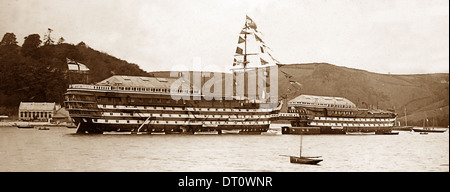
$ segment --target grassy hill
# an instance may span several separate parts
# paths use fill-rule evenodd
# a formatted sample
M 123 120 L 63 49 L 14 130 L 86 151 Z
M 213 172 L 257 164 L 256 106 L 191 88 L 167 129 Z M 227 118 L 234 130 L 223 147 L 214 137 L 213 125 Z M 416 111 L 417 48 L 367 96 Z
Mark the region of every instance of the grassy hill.
M 399 120 L 404 124 L 404 112 L 406 107 L 407 118 L 409 124 L 421 125 L 423 120 L 427 116 L 431 122 L 432 118 L 437 125 L 448 127 L 449 119 L 449 74 L 430 74 L 408 75 L 397 75 L 379 74 L 361 70 L 342 67 L 324 63 L 313 63 L 311 64 L 304 64 L 286 65 L 281 67 L 279 77 L 291 76 L 291 80 L 295 80 L 302 85 L 299 92 L 288 96 L 290 99 L 300 94 L 306 94 L 336 96 L 345 97 L 352 101 L 359 107 L 370 108 L 391 109 L 399 113 Z M 285 90 L 291 85 L 280 79 L 280 90 Z

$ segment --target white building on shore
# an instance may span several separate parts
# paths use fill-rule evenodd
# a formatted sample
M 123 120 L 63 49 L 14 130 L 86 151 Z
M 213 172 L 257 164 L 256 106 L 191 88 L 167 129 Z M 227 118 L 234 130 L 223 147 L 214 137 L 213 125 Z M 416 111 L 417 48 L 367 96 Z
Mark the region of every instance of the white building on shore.
M 54 102 L 53 103 L 41 102 L 21 102 L 19 108 L 19 112 L 18 116 L 19 120 L 32 121 L 49 121 L 53 116 L 56 110 L 56 106 Z

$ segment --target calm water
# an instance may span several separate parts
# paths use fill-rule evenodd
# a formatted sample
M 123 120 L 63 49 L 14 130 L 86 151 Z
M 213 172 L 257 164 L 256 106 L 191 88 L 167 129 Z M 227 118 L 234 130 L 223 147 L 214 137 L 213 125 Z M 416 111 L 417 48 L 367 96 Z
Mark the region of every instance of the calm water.
M 312 156 L 321 155 L 324 160 L 319 166 L 293 164 L 289 163 L 289 158 L 279 155 L 298 155 L 300 137 L 296 135 L 268 136 L 256 135 L 82 135 L 74 134 L 75 129 L 59 128 L 54 128 L 50 130 L 18 129 L 14 127 L 0 127 L 0 171 L 189 171 L 277 171 L 309 172 L 384 171 L 449 171 L 449 133 L 421 135 L 417 133 L 407 132 L 402 132 L 398 135 L 373 135 L 359 136 L 337 135 L 316 135 L 303 137 L 303 154 Z

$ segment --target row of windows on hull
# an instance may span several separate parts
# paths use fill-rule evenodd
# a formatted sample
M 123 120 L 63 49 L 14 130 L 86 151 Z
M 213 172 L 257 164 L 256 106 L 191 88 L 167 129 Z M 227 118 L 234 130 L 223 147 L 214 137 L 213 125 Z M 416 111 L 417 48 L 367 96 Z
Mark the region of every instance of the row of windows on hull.
M 86 89 L 97 90 L 118 91 L 132 91 L 139 92 L 160 93 L 185 93 L 196 94 L 200 94 L 200 90 L 177 89 L 157 88 L 151 88 L 133 87 L 113 86 L 108 86 L 90 85 L 78 84 L 69 85 L 71 89 Z
M 275 110 L 271 108 L 250 109 L 225 108 L 209 108 L 189 107 L 184 107 L 186 108 L 180 107 L 170 107 L 150 106 L 139 106 L 131 105 L 133 106 L 121 105 L 98 105 L 97 107 L 101 109 L 119 109 L 140 110 L 158 110 L 179 111 L 198 111 L 225 112 L 271 112 Z
M 393 126 L 393 123 L 331 123 L 315 122 L 311 122 L 307 125 L 316 126 L 330 126 L 347 127 L 388 127 Z
M 331 121 L 341 121 L 354 122 L 352 121 L 361 122 L 391 122 L 395 121 L 395 118 L 347 118 L 329 117 L 314 117 L 314 120 Z
M 357 106 L 353 105 L 346 105 L 328 104 L 319 104 L 304 102 L 290 102 L 288 103 L 289 107 L 315 107 L 322 108 L 326 107 L 333 108 L 354 108 Z
M 265 103 L 265 101 L 255 100 L 245 100 L 237 101 L 231 97 L 227 98 L 217 99 L 217 100 L 213 97 L 205 101 L 203 97 L 197 97 L 200 99 L 191 98 L 184 100 L 186 98 L 175 99 L 170 96 L 165 96 L 165 98 L 136 97 L 129 97 L 131 96 L 123 97 L 100 96 L 88 95 L 66 94 L 65 99 L 66 102 L 82 102 L 80 103 L 96 102 L 104 104 L 113 104 L 118 105 L 126 103 L 129 104 L 143 104 L 156 105 L 160 104 L 171 105 L 184 105 L 188 104 L 193 105 L 198 105 L 204 103 L 225 105 L 231 107 L 237 107 L 247 105 L 254 107 L 258 107 L 258 104 Z
M 270 124 L 270 121 L 266 120 L 267 121 L 176 121 L 156 120 L 152 120 L 147 123 L 150 124 L 162 124 L 183 125 L 265 125 Z M 126 120 L 96 119 L 92 119 L 93 124 L 94 123 L 116 124 L 142 124 L 146 122 L 143 120 Z M 89 120 L 85 119 L 81 119 L 85 122 L 88 122 Z
M 175 129 L 167 128 L 154 128 L 150 129 L 146 128 L 142 128 L 139 132 L 149 132 L 160 133 L 164 134 L 165 132 L 170 133 L 176 133 L 187 132 L 188 130 L 184 130 L 179 128 Z M 188 131 L 194 132 L 194 134 L 200 134 L 209 132 L 209 134 L 219 134 L 219 130 L 222 134 L 231 132 L 226 131 L 228 130 L 222 129 L 193 129 Z M 234 133 L 234 134 L 238 133 L 249 132 L 265 132 L 268 130 L 264 128 L 252 128 L 250 129 L 233 129 L 231 133 Z M 107 130 L 107 131 L 128 132 L 135 132 L 138 130 L 136 129 L 124 129 L 118 128 L 114 130 Z M 108 134 L 108 132 L 105 133 Z
M 108 112 L 104 112 L 103 111 L 102 116 L 109 117 L 134 117 L 138 118 L 153 117 L 177 118 L 193 118 L 191 119 L 200 118 L 215 118 L 230 119 L 228 118 L 237 119 L 256 119 L 267 118 L 265 119 L 276 117 L 276 114 L 254 115 L 239 115 L 217 114 L 172 114 L 150 113 L 120 113 Z

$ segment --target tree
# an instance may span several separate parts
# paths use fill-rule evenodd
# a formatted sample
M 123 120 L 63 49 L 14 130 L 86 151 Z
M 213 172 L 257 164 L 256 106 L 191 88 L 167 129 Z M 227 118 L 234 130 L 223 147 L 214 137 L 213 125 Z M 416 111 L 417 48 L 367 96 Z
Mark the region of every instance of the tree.
M 7 45 L 17 45 L 18 42 L 16 40 L 16 35 L 13 33 L 5 33 L 5 35 L 3 37 L 2 42 L 1 40 L 0 45 L 4 46 Z
M 62 37 L 60 37 L 57 43 L 59 45 L 65 42 L 65 39 Z
M 40 39 L 40 38 L 39 34 L 31 34 L 24 38 L 25 39 L 23 44 L 22 47 L 22 53 L 26 56 L 32 56 L 35 52 L 39 46 L 42 42 Z
M 54 41 L 51 37 L 51 32 L 54 31 L 50 28 L 49 27 L 47 33 L 44 37 L 44 43 L 42 44 L 47 45 L 53 45 L 54 43 Z
M 82 41 L 75 46 L 78 46 L 88 48 L 88 46 Z

